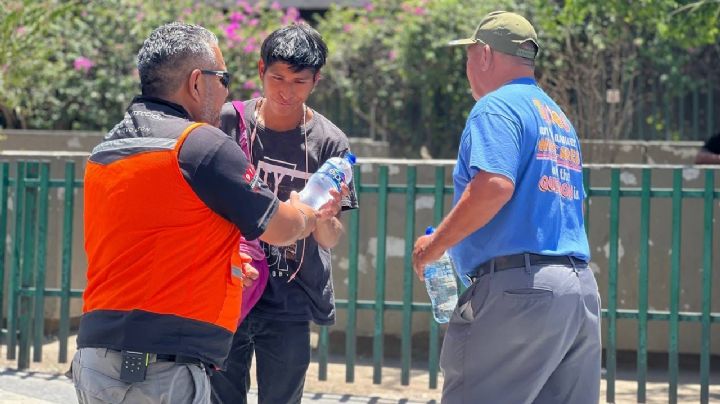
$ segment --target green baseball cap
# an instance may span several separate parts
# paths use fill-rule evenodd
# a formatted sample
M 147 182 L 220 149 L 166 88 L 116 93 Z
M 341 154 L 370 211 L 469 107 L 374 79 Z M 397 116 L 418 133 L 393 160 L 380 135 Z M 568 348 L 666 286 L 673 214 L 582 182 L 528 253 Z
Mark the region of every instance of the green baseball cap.
M 473 35 L 469 38 L 454 40 L 448 43 L 449 46 L 468 45 L 478 43 L 487 44 L 492 48 L 503 53 L 528 59 L 535 59 L 537 51 L 523 48 L 521 45 L 529 41 L 533 43 L 539 51 L 539 46 L 536 31 L 528 20 L 521 16 L 515 13 L 504 11 L 494 11 L 485 16 L 478 26 Z

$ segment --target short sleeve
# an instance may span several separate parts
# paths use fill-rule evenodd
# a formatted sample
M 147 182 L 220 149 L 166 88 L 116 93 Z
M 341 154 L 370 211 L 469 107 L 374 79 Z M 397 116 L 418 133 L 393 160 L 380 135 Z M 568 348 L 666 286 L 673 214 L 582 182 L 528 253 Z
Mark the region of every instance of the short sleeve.
M 474 177 L 480 171 L 503 175 L 515 183 L 520 160 L 521 131 L 518 125 L 503 115 L 480 112 L 473 116 L 468 121 L 469 136 L 468 141 L 468 150 L 469 155 L 468 162 L 470 174 Z
M 215 128 L 204 126 L 193 131 L 186 139 L 179 153 L 180 168 L 184 176 L 196 194 L 208 207 L 227 220 L 235 224 L 246 239 L 253 240 L 260 236 L 265 230 L 270 219 L 276 212 L 279 202 L 277 198 L 260 179 L 240 148 L 231 138 Z

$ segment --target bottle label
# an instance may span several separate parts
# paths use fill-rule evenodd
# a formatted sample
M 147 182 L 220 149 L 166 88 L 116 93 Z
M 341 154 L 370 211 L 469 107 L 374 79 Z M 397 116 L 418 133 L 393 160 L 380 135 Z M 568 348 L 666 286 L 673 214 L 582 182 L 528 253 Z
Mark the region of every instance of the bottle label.
M 345 180 L 345 175 L 342 170 L 331 163 L 325 163 L 330 167 L 326 170 L 317 173 L 325 175 L 331 178 L 335 187 L 337 191 L 341 191 L 341 185 Z

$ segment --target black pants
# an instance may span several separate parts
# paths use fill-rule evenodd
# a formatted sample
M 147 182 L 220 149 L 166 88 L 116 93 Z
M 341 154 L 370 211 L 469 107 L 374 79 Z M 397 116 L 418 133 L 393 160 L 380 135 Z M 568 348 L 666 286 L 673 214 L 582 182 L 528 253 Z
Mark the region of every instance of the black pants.
M 211 377 L 213 403 L 233 404 L 237 403 L 246 404 L 251 381 L 250 370 L 254 352 L 256 360 L 256 370 L 259 404 L 300 403 L 303 392 L 305 376 L 310 360 L 309 321 L 283 321 L 258 318 L 251 312 L 241 324 L 235 333 L 230 353 L 224 369 L 213 373 Z

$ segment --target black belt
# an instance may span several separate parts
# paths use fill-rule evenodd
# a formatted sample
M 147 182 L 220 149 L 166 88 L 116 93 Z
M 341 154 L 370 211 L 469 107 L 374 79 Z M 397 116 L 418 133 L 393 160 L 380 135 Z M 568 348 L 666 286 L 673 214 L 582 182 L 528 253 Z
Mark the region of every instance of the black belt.
M 205 363 L 199 359 L 194 357 L 184 355 L 168 354 L 158 354 L 148 353 L 150 356 L 150 362 L 175 362 L 181 364 L 190 364 L 205 365 Z M 123 353 L 117 350 L 108 348 L 108 350 L 121 354 Z M 155 360 L 151 359 L 154 355 Z
M 511 269 L 522 268 L 526 266 L 525 254 L 515 254 L 504 256 L 496 257 L 480 265 L 471 273 L 467 275 L 471 282 L 473 282 L 484 275 L 490 273 L 494 261 L 494 271 L 497 272 Z M 583 267 L 587 265 L 585 261 L 565 255 L 561 256 L 551 256 L 529 253 L 528 256 L 529 265 L 566 265 L 574 267 Z
M 181 364 L 192 364 L 203 365 L 204 363 L 199 359 L 192 357 L 183 355 L 165 354 L 156 354 L 157 361 L 162 361 L 175 362 Z

